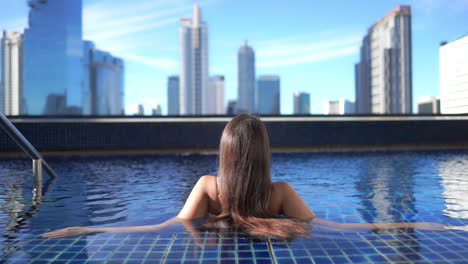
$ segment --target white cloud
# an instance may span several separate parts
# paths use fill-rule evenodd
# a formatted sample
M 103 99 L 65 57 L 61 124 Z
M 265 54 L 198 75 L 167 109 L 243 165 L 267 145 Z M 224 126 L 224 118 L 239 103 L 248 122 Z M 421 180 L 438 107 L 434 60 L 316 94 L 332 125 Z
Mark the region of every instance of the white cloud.
M 171 71 L 176 69 L 178 65 L 178 61 L 174 59 L 149 57 L 132 54 L 121 54 L 122 57 L 126 59 L 142 63 L 155 68 L 162 70 L 171 70 Z
M 320 40 L 300 42 L 296 41 L 281 42 L 276 44 L 272 43 L 267 46 L 257 48 L 256 54 L 258 58 L 266 58 L 282 56 L 288 56 L 298 54 L 304 54 L 312 52 L 321 51 L 321 50 L 358 44 L 362 39 L 362 35 L 355 35 L 353 36 L 347 36 L 343 38 L 327 40 Z
M 347 56 L 358 52 L 362 37 L 362 34 L 352 34 L 344 35 L 338 32 L 334 34 L 341 37 L 333 37 L 331 33 L 318 34 L 312 38 L 307 36 L 299 36 L 285 37 L 274 40 L 263 41 L 257 46 L 253 46 L 256 51 L 257 65 L 261 67 L 272 67 L 308 63 L 320 60 L 332 59 L 338 57 Z
M 316 61 L 330 59 L 349 55 L 354 54 L 359 50 L 359 46 L 349 46 L 347 47 L 339 48 L 326 51 L 316 52 L 308 54 L 298 55 L 293 56 L 285 58 L 280 58 L 268 60 L 261 60 L 257 65 L 261 67 L 270 67 L 283 66 L 297 64 L 314 62 Z
M 85 38 L 98 41 L 100 40 L 104 40 L 112 38 L 115 38 L 127 35 L 144 31 L 151 30 L 170 24 L 177 22 L 179 19 L 179 17 L 171 17 L 163 20 L 156 21 L 147 23 L 146 24 L 132 25 L 125 27 L 113 30 L 100 31 L 95 33 L 91 35 L 86 35 L 85 33 Z

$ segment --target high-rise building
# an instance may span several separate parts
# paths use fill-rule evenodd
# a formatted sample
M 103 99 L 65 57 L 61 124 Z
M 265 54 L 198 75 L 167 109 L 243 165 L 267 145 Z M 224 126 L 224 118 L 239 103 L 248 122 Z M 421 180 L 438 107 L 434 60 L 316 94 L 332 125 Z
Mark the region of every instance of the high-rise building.
M 22 61 L 23 63 L 22 50 L 23 36 L 21 33 L 10 31 L 3 31 L 3 35 L 0 46 L 1 51 L 0 62 L 0 111 L 6 115 L 21 115 L 22 99 Z
M 200 8 L 197 2 L 193 8 L 193 19 L 181 19 L 180 24 L 180 100 L 180 115 L 199 115 L 206 112 L 205 106 L 205 102 L 210 96 L 207 91 L 209 71 L 208 66 L 208 28 L 206 23 L 202 21 Z
M 179 91 L 180 87 L 179 80 L 179 76 L 169 76 L 168 79 L 167 85 L 168 111 L 168 115 L 179 115 L 179 109 L 180 111 L 179 102 Z
M 140 104 L 136 105 L 136 107 L 134 115 L 140 116 L 144 116 L 144 108 L 143 104 Z
M 253 49 L 249 45 L 248 47 L 247 40 L 238 52 L 238 104 L 237 106 L 240 112 L 255 112 L 255 54 Z
M 161 116 L 162 114 L 162 110 L 160 105 L 159 104 L 157 105 L 156 106 L 152 108 L 152 115 L 155 116 Z
M 93 43 L 89 41 L 84 41 L 84 80 L 83 99 L 90 100 L 82 102 L 84 114 L 101 115 L 124 115 L 124 63 L 122 59 L 113 56 L 109 53 L 95 48 Z
M 418 114 L 440 114 L 440 100 L 438 97 L 430 96 L 422 96 L 418 98 L 417 102 L 418 106 Z
M 24 114 L 35 115 L 48 114 L 52 115 L 69 113 L 70 108 L 74 114 L 82 108 L 83 70 L 82 62 L 83 52 L 82 29 L 82 0 L 63 1 L 29 0 L 29 27 L 24 30 L 23 51 L 23 95 L 25 104 L 23 108 Z M 57 104 L 57 98 L 62 98 L 58 101 L 65 101 L 65 105 Z
M 370 36 L 366 35 L 363 40 L 362 45 L 360 49 L 360 62 L 355 65 L 355 75 L 356 113 L 361 114 L 368 114 L 372 113 L 371 78 L 371 59 L 370 50 L 371 52 L 370 43 Z
M 205 101 L 206 106 L 206 110 L 205 114 L 216 114 L 220 115 L 225 113 L 224 99 L 225 89 L 225 80 L 224 76 L 219 75 L 217 76 L 213 76 L 209 78 L 208 93 L 211 96 Z
M 410 6 L 398 6 L 369 28 L 368 33 L 364 38 L 361 49 L 360 62 L 355 66 L 356 86 L 356 96 L 358 113 L 390 114 L 410 114 L 412 107 L 412 86 L 411 15 L 411 11 Z
M 259 114 L 276 115 L 280 115 L 280 77 L 275 75 L 263 75 L 258 78 L 256 87 L 255 91 L 256 107 L 255 105 L 256 110 Z
M 355 112 L 355 103 L 346 99 L 340 99 L 338 100 L 325 100 L 323 103 L 323 114 L 328 115 L 339 115 L 354 114 Z
M 294 110 L 294 114 L 298 115 L 303 114 L 310 114 L 310 94 L 305 92 L 295 92 L 293 96 Z
M 468 113 L 468 35 L 467 35 L 449 43 L 445 43 L 439 48 L 440 64 L 440 93 L 441 113 L 444 114 Z
M 229 99 L 228 104 L 226 112 L 227 115 L 234 115 L 238 113 L 237 108 L 237 101 L 235 100 L 230 100 Z

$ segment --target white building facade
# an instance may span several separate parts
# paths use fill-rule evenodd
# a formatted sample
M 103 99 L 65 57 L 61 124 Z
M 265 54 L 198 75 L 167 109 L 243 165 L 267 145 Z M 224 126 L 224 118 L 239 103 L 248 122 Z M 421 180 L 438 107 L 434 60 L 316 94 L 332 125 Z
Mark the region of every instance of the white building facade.
M 441 46 L 439 50 L 440 54 L 440 94 L 441 114 L 451 114 L 468 113 L 468 35 Z
M 355 112 L 355 103 L 351 101 L 344 99 L 340 99 L 338 100 L 327 100 L 323 101 L 323 114 L 326 115 L 339 115 L 354 114 Z
M 180 115 L 198 115 L 207 113 L 206 101 L 210 95 L 207 92 L 209 79 L 208 56 L 208 31 L 207 24 L 202 21 L 200 8 L 197 2 L 193 8 L 193 19 L 181 19 L 180 24 L 180 89 L 179 93 L 180 111 Z
M 225 80 L 224 76 L 219 75 L 217 76 L 213 76 L 209 78 L 208 93 L 209 95 L 205 103 L 206 105 L 206 114 L 214 114 L 218 115 L 225 114 Z
M 359 113 L 365 113 L 369 111 L 374 114 L 410 114 L 412 111 L 412 58 L 411 11 L 410 6 L 398 6 L 387 14 L 370 28 L 368 34 L 364 37 L 361 49 L 361 61 L 355 66 L 356 76 L 356 95 L 358 106 L 357 108 Z
M 0 80 L 0 111 L 6 115 L 20 115 L 23 97 L 22 96 L 22 48 L 23 36 L 21 33 L 10 31 L 4 31 L 0 46 L 1 48 L 1 63 L 0 67 L 1 71 Z

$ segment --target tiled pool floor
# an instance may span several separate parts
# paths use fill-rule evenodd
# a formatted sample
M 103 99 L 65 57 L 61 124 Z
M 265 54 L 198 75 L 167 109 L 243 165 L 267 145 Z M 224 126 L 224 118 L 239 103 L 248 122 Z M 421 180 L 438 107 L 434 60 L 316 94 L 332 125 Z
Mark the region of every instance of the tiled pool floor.
M 37 235 L 47 230 L 37 230 L 32 234 L 12 239 L 10 245 L 3 245 L 5 251 L 0 263 L 147 263 L 299 263 L 468 263 L 468 235 L 462 231 L 420 231 L 410 230 L 388 231 L 379 233 L 369 232 L 341 232 L 315 229 L 311 232 L 312 238 L 298 238 L 291 241 L 274 239 L 259 239 L 251 238 L 242 233 L 233 232 L 220 234 L 213 232 L 194 233 L 180 232 L 173 234 L 104 234 L 58 239 L 45 239 Z

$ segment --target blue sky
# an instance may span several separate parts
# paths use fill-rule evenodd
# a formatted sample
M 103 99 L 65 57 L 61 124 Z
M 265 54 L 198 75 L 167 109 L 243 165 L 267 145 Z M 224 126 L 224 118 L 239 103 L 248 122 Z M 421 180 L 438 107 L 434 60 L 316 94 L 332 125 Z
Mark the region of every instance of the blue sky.
M 292 1 L 266 0 L 247 1 L 201 0 L 202 15 L 209 27 L 210 75 L 226 75 L 226 100 L 235 99 L 237 94 L 237 50 L 246 39 L 256 52 L 257 74 L 278 74 L 281 78 L 281 113 L 292 114 L 293 93 L 298 90 L 311 93 L 311 107 L 314 114 L 322 113 L 322 100 L 344 98 L 354 100 L 354 64 L 358 61 L 360 44 L 369 27 L 398 4 L 408 4 L 412 6 L 413 46 L 413 111 L 418 96 L 439 94 L 439 43 L 444 40 L 450 41 L 468 34 L 468 0 L 420 0 L 398 1 L 329 0 L 325 1 L 296 0 Z M 113 55 L 123 57 L 126 64 L 126 114 L 134 113 L 136 104 L 144 104 L 146 114 L 150 113 L 152 106 L 162 104 L 163 113 L 167 113 L 166 84 L 168 75 L 179 73 L 179 18 L 191 16 L 192 0 L 83 0 L 83 26 L 84 38 L 94 41 L 99 49 L 110 51 Z M 27 26 L 28 7 L 25 0 L 0 0 L 0 29 L 10 29 L 21 30 Z

